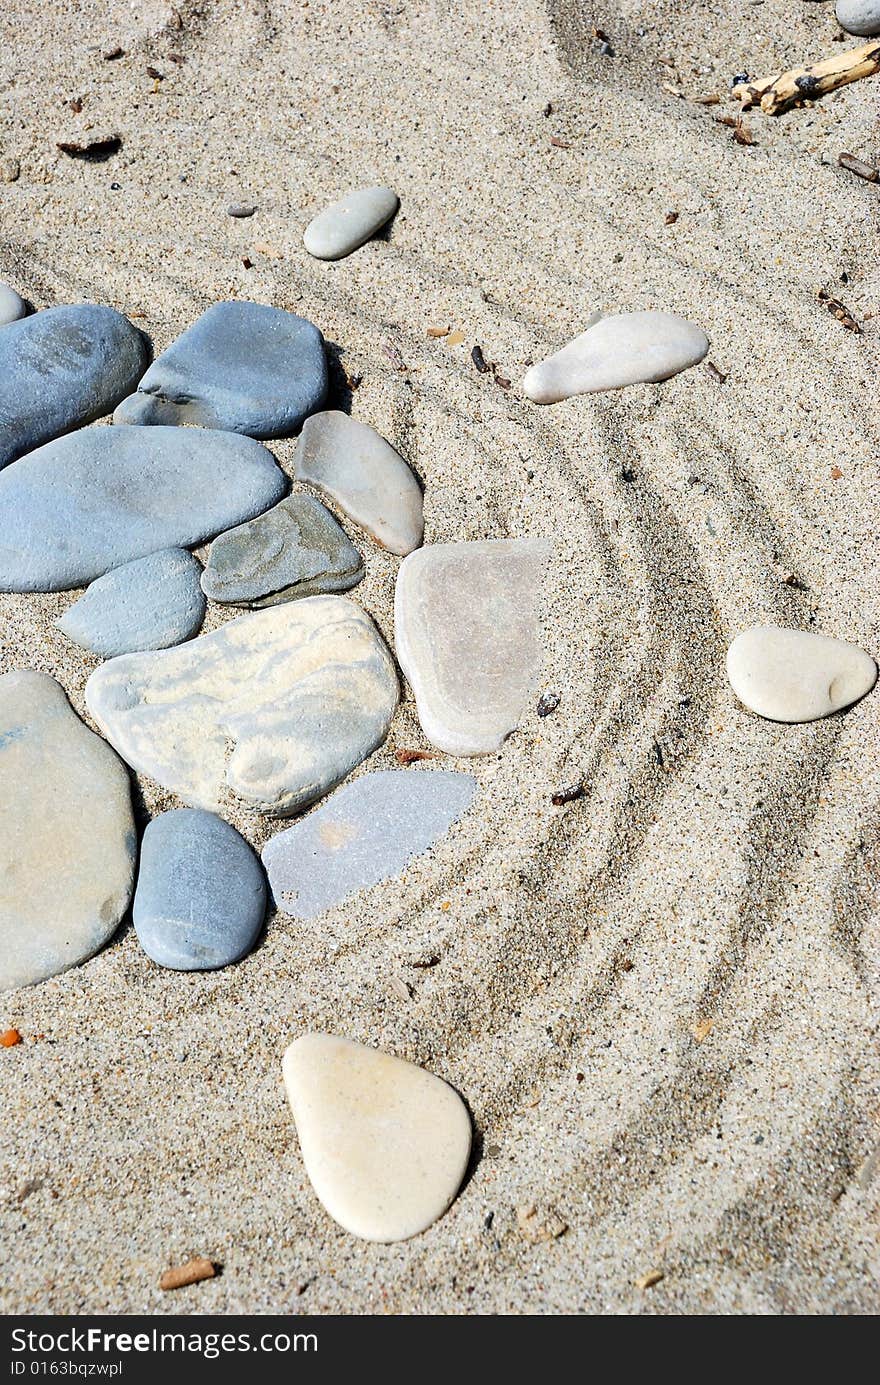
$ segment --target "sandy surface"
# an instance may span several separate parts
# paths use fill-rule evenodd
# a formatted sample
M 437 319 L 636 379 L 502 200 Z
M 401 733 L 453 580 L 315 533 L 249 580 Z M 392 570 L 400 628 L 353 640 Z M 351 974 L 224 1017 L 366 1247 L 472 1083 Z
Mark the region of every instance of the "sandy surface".
M 835 167 L 841 149 L 877 159 L 876 83 L 864 82 L 780 121 L 748 115 L 755 146 L 738 146 L 710 108 L 665 92 L 725 93 L 730 77 L 840 50 L 831 5 L 774 0 L 759 5 L 619 1 L 584 18 L 579 3 L 258 3 L 180 4 L 178 29 L 166 4 L 10 2 L 0 18 L 2 156 L 20 159 L 21 179 L 1 186 L 0 273 L 40 306 L 92 298 L 128 311 L 161 348 L 215 299 L 250 296 L 312 317 L 359 383 L 351 407 L 395 442 L 426 479 L 426 541 L 540 534 L 554 540 L 541 688 L 562 694 L 553 717 L 528 716 L 500 755 L 473 763 L 480 801 L 429 859 L 311 925 L 271 917 L 263 944 L 246 962 L 216 975 L 173 975 L 149 963 L 129 926 L 93 961 L 37 988 L 1 997 L 0 1022 L 20 1028 L 25 1043 L 2 1052 L 1 1302 L 8 1312 L 870 1313 L 878 1311 L 880 1083 L 878 1040 L 880 693 L 844 716 L 796 728 L 762 722 L 737 705 L 722 672 L 726 641 L 756 620 L 816 628 L 879 652 L 877 318 L 852 335 L 815 301 L 823 285 L 860 315 L 878 311 L 877 190 Z M 448 1078 L 469 1101 L 479 1138 L 471 1176 L 449 1214 L 428 1233 L 397 1247 L 357 1243 L 327 1218 L 308 1187 L 281 1084 L 281 1052 L 305 1028 L 326 1029 L 389 1048 Z M 567 341 L 597 308 L 674 308 L 705 327 L 723 385 L 702 366 L 666 383 L 537 409 L 517 389 L 527 362 Z M 403 203 L 390 235 L 336 265 L 309 260 L 301 228 L 330 198 L 367 180 L 392 182 Z M 79 708 L 91 663 L 49 626 L 69 596 L 0 597 L 0 660 L 54 672 Z M 355 594 L 388 635 L 396 560 L 367 546 L 368 577 Z M 55 151 L 55 139 L 90 125 L 122 134 L 122 152 L 104 164 L 78 164 Z M 194 1252 L 222 1261 L 223 1276 L 168 1296 L 157 1291 L 158 1273 Z M 424 745 L 409 694 L 373 767 L 395 767 L 394 748 Z M 533 1245 L 519 1227 L 516 1209 L 535 1206 L 534 1222 L 566 1232 Z M 475 341 L 515 386 L 507 393 L 469 361 Z M 586 797 L 554 809 L 550 793 L 583 775 Z M 141 781 L 142 813 L 172 806 L 172 797 Z M 592 21 L 610 34 L 616 57 L 592 52 Z M 429 324 L 462 329 L 461 346 L 426 338 Z M 249 222 L 225 215 L 232 200 L 259 204 Z M 245 817 L 238 824 L 258 844 L 270 828 Z M 655 1268 L 666 1277 L 644 1292 L 634 1281 Z

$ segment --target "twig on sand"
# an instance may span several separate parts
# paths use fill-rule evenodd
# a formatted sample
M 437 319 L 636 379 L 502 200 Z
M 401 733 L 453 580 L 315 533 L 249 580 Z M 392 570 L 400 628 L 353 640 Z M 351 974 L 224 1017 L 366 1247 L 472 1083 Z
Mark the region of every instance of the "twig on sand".
M 853 155 L 846 152 L 841 152 L 838 158 L 838 164 L 860 178 L 872 183 L 880 183 L 880 168 L 868 163 Z
M 799 102 L 815 100 L 843 86 L 880 71 L 880 41 L 875 40 L 859 47 L 820 61 L 809 66 L 795 68 L 774 77 L 737 83 L 732 90 L 732 95 L 742 103 L 743 110 L 758 105 L 764 113 L 770 115 L 780 114 Z
M 861 333 L 861 327 L 848 308 L 839 300 L 833 297 L 823 288 L 818 291 L 817 298 L 827 309 L 847 330 L 857 333 Z
M 215 1276 L 217 1271 L 213 1262 L 205 1257 L 194 1257 L 185 1264 L 165 1271 L 160 1277 L 159 1286 L 161 1290 L 172 1290 L 190 1285 Z

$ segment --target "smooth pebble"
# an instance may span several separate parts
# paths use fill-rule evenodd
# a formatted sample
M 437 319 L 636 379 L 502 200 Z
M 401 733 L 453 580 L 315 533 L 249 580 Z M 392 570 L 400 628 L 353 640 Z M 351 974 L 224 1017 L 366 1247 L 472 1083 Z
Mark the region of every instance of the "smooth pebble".
M 206 602 L 200 586 L 201 567 L 190 553 L 180 548 L 169 548 L 130 562 L 112 570 L 91 584 L 87 591 L 54 623 L 66 636 L 78 645 L 103 658 L 138 650 L 161 649 L 180 643 L 196 633 L 204 617 Z
M 352 191 L 317 215 L 306 228 L 303 239 L 307 251 L 314 257 L 327 260 L 337 260 L 350 254 L 378 232 L 399 208 L 399 198 L 389 187 L 373 186 Z
M 671 313 L 643 311 L 601 317 L 584 332 L 555 354 L 531 367 L 523 379 L 523 390 L 528 398 L 539 404 L 549 404 L 580 394 L 620 388 L 634 384 L 662 381 L 700 362 L 708 351 L 709 341 L 702 329 Z
M 13 289 L 5 283 L 0 283 L 0 327 L 5 326 L 26 316 L 28 310 L 26 301 Z
M 814 632 L 759 625 L 744 631 L 734 639 L 727 653 L 727 670 L 730 683 L 737 696 L 750 710 L 767 719 L 787 723 L 807 722 L 827 716 L 852 704 L 870 692 L 877 678 L 877 667 L 873 659 L 856 645 Z
M 464 1103 L 454 1089 L 438 1077 L 396 1056 L 333 1035 L 308 1033 L 290 1045 L 283 1056 L 283 1075 L 298 1135 L 305 1168 L 317 1196 L 331 1217 L 350 1233 L 368 1241 L 387 1243 L 404 1240 L 422 1232 L 445 1212 L 457 1194 L 467 1169 L 471 1146 L 471 1121 Z
M 880 0 L 837 0 L 835 12 L 838 21 L 843 29 L 854 35 L 870 37 L 880 34 Z

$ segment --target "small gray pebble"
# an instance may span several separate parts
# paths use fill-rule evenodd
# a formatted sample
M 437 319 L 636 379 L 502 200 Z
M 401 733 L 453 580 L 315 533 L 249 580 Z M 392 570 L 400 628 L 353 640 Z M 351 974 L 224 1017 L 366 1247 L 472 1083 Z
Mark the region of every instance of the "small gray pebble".
M 255 206 L 250 204 L 234 203 L 227 208 L 227 212 L 230 217 L 242 219 L 252 217 L 256 210 Z

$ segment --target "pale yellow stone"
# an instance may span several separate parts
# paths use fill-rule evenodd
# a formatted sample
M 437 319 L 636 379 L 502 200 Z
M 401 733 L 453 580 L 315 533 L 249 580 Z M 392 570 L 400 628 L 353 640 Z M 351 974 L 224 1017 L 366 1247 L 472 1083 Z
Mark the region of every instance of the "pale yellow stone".
M 752 628 L 738 635 L 727 652 L 727 669 L 729 680 L 736 695 L 750 710 L 767 719 L 787 723 L 801 723 L 825 717 L 850 705 L 870 691 L 877 679 L 877 667 L 873 659 L 856 645 L 814 632 L 770 626 Z

